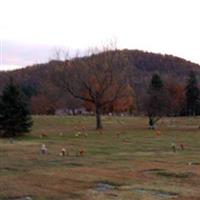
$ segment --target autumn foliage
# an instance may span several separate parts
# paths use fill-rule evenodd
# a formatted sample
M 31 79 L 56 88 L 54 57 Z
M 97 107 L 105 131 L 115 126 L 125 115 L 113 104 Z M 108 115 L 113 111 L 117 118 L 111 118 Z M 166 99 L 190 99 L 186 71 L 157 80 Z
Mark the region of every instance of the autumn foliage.
M 133 112 L 136 108 L 135 98 L 133 88 L 129 85 L 127 85 L 124 89 L 120 97 L 113 102 L 110 103 L 106 105 L 102 108 L 104 114 L 111 113 L 128 113 L 132 114 Z M 87 108 L 87 110 L 95 112 L 95 107 L 92 103 L 85 101 L 83 105 Z M 116 91 L 115 83 L 110 89 L 111 90 L 105 95 L 105 99 L 108 98 L 106 95 L 110 95 L 110 93 L 115 93 Z M 88 96 L 87 92 L 85 95 L 86 96 Z M 98 88 L 98 83 L 97 85 L 97 90 Z
M 33 96 L 31 99 L 31 110 L 33 114 L 54 114 L 55 110 L 53 103 L 46 97 L 43 95 L 36 95 L 38 96 Z
M 169 95 L 170 100 L 169 103 L 170 110 L 170 114 L 174 116 L 180 115 L 181 111 L 184 109 L 185 103 L 185 90 L 184 86 L 171 80 L 166 83 L 166 87 Z

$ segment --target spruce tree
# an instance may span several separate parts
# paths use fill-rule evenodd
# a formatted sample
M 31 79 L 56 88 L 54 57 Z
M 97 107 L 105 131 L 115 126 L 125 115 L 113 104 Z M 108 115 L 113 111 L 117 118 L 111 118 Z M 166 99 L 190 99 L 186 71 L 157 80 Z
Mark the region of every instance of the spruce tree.
M 159 75 L 158 74 L 154 74 L 152 77 L 150 85 L 150 90 L 162 90 L 164 86 L 162 81 Z
M 152 77 L 149 87 L 148 94 L 148 96 L 146 104 L 147 113 L 149 118 L 149 128 L 154 128 L 154 126 L 159 119 L 164 115 L 166 115 L 168 109 L 169 97 L 164 86 L 163 82 L 158 74 L 154 74 Z
M 28 103 L 24 96 L 23 95 L 20 89 L 14 82 L 11 78 L 10 81 L 5 87 L 2 94 L 0 101 L 0 135 L 4 137 L 13 137 L 29 132 L 32 125 L 32 122 L 30 112 L 28 108 Z
M 190 72 L 188 80 L 186 87 L 186 106 L 187 114 L 190 115 L 195 115 L 199 114 L 198 109 L 199 111 L 199 100 L 200 92 L 198 86 L 198 84 L 196 76 L 194 72 Z

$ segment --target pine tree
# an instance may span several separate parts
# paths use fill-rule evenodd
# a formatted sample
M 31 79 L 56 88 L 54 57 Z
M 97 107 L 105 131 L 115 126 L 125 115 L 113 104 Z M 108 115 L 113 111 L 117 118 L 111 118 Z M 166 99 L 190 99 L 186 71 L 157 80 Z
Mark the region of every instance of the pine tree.
M 162 90 L 164 86 L 162 81 L 159 75 L 158 74 L 154 74 L 152 77 L 150 87 L 151 90 Z
M 28 103 L 22 93 L 18 86 L 16 85 L 12 79 L 10 81 L 5 87 L 2 94 L 0 101 L 0 135 L 4 137 L 14 137 L 30 131 L 30 127 L 32 126 L 32 122 L 30 114 L 28 107 Z
M 163 82 L 158 74 L 154 74 L 152 77 L 149 87 L 148 94 L 147 103 L 146 101 L 147 112 L 149 119 L 149 126 L 150 128 L 154 128 L 154 126 L 159 119 L 164 115 L 166 114 L 168 109 L 169 97 L 164 86 Z
M 194 72 L 190 72 L 186 88 L 186 106 L 187 114 L 190 115 L 196 115 L 198 114 L 199 106 L 199 100 L 200 92 L 198 87 L 198 83 Z

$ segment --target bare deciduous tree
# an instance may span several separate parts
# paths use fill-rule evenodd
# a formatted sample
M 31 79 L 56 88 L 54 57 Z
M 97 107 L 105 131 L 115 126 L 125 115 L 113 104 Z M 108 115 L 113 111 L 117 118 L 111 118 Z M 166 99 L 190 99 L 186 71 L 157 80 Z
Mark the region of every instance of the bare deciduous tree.
M 91 103 L 95 106 L 96 122 L 96 128 L 99 129 L 103 128 L 101 119 L 102 109 L 105 106 L 115 101 L 125 95 L 124 91 L 127 86 L 126 74 L 128 69 L 127 63 L 127 58 L 123 55 L 123 51 L 111 51 L 107 50 L 102 52 L 97 55 L 94 54 L 86 57 L 79 58 L 75 58 L 67 62 L 64 68 L 59 76 L 59 82 L 64 86 L 62 87 L 74 97 Z

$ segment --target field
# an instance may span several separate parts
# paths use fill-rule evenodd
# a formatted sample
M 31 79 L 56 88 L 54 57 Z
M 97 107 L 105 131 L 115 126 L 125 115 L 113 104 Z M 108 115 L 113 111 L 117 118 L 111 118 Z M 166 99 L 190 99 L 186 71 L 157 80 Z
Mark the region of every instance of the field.
M 94 130 L 95 120 L 93 117 L 77 117 L 35 116 L 33 129 L 30 133 L 13 141 L 6 139 L 0 139 L 0 199 L 7 199 L 12 200 L 21 199 L 43 200 L 47 199 L 56 200 L 131 200 L 153 200 L 162 199 L 195 200 L 200 199 L 200 118 L 166 118 L 161 120 L 158 124 L 161 135 L 157 135 L 155 131 L 147 129 L 147 118 L 137 117 L 103 117 L 104 128 L 102 132 Z M 42 154 L 40 150 L 42 144 L 46 144 L 48 150 L 48 154 Z M 65 156 L 59 155 L 62 148 L 65 148 L 67 152 Z M 177 144 L 176 153 L 172 147 L 172 142 Z

